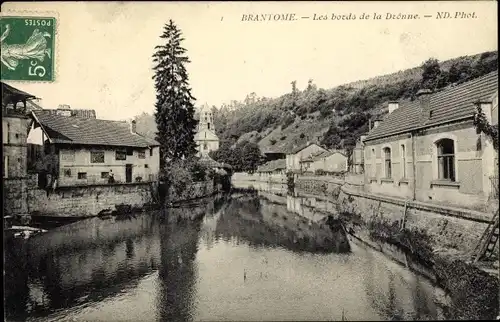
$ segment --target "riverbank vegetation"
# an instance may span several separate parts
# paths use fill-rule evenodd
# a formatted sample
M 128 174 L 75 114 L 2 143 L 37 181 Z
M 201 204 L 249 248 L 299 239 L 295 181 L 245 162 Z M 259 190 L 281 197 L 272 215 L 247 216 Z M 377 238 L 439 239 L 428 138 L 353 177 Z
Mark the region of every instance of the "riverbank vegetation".
M 339 217 L 350 227 L 359 226 L 358 231 L 366 231 L 367 237 L 373 240 L 397 246 L 419 262 L 431 269 L 435 275 L 438 285 L 447 291 L 452 300 L 452 306 L 449 313 L 452 319 L 494 319 L 499 313 L 499 295 L 498 290 L 500 286 L 498 277 L 489 274 L 467 261 L 464 257 L 443 249 L 438 250 L 432 237 L 423 230 L 412 227 L 404 227 L 400 221 L 392 221 L 377 212 L 367 219 L 365 219 L 355 211 L 351 200 L 341 203 Z M 354 233 L 350 228 L 350 233 Z
M 196 156 L 196 144 L 194 139 L 197 123 L 194 117 L 194 103 L 195 99 L 191 94 L 188 73 L 185 65 L 190 62 L 185 50 L 182 46 L 183 37 L 180 30 L 171 19 L 164 27 L 161 37 L 163 44 L 156 47 L 156 51 L 153 55 L 155 87 L 156 91 L 155 118 L 156 127 L 155 138 L 160 144 L 160 180 L 173 190 L 175 194 L 180 195 L 194 182 L 214 180 L 215 175 L 214 171 L 200 164 Z

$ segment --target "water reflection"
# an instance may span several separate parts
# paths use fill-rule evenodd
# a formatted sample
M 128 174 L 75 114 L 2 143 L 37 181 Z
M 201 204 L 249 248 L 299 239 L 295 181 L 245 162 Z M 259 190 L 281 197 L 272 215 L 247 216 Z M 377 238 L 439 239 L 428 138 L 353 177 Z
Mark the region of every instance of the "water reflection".
M 413 319 L 443 318 L 434 301 L 434 288 L 427 280 L 416 275 L 382 255 L 360 244 L 352 243 L 349 252 L 343 251 L 339 237 L 316 223 L 313 217 L 304 217 L 289 209 L 289 198 L 285 195 L 270 195 L 255 192 L 234 194 L 229 198 L 208 199 L 196 205 L 167 211 L 167 221 L 162 213 L 151 213 L 124 220 L 106 219 L 90 219 L 58 228 L 28 240 L 9 240 L 5 245 L 5 311 L 8 320 L 141 321 L 230 320 L 341 320 L 343 309 L 348 320 Z M 194 220 L 179 220 L 180 213 Z

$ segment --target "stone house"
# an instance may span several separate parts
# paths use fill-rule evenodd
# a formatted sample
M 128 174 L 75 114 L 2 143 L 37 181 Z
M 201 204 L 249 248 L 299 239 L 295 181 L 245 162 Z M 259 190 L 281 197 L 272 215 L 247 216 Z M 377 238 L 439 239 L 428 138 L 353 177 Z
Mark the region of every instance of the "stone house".
M 197 156 L 207 155 L 211 151 L 215 151 L 219 149 L 220 141 L 216 134 L 212 110 L 206 105 L 197 112 L 195 116 L 198 120 L 197 132 L 196 133 L 194 139 L 197 145 L 198 152 Z
M 27 93 L 2 82 L 1 84 L 2 100 L 2 126 L 3 160 L 3 187 L 4 215 L 27 214 L 26 196 L 27 184 L 27 145 L 26 141 L 29 124 L 29 119 L 26 115 L 26 111 L 29 109 L 30 101 L 37 99 L 34 95 Z M 21 107 L 19 103 L 23 103 Z
M 285 175 L 286 167 L 286 161 L 283 159 L 276 159 L 278 160 L 273 160 L 266 163 L 258 167 L 257 171 L 261 176 L 272 175 Z
M 286 154 L 286 172 L 302 172 L 308 169 L 301 169 L 301 161 L 306 159 L 315 154 L 322 152 L 328 152 L 327 149 L 315 143 L 310 143 L 310 142 L 293 150 Z
M 39 180 L 41 173 L 49 174 L 52 182 L 57 179 L 57 186 L 74 186 L 104 184 L 109 183 L 112 176 L 115 182 L 122 182 L 126 183 L 156 181 L 159 171 L 159 143 L 137 133 L 135 121 L 130 123 L 118 121 L 103 120 L 75 115 L 68 113 L 67 109 L 61 109 L 56 113 L 46 110 L 32 111 L 31 116 L 32 120 L 27 142 L 42 146 L 43 153 L 38 162 Z
M 388 107 L 389 113 L 381 122 L 377 123 L 364 140 L 364 160 L 365 172 L 364 176 L 366 188 L 369 192 L 425 202 L 429 201 L 459 206 L 477 208 L 485 205 L 491 197 L 495 168 L 495 153 L 491 141 L 483 134 L 477 134 L 472 121 L 478 106 L 482 108 L 490 122 L 494 122 L 493 111 L 497 110 L 497 94 L 498 72 L 495 71 L 477 79 L 433 93 L 428 90 L 420 90 L 415 101 L 402 103 L 390 102 Z
M 332 150 L 334 151 L 321 152 L 306 159 L 301 162 L 304 164 L 304 169 L 308 168 L 309 169 L 304 171 L 314 172 L 320 170 L 329 173 L 342 173 L 347 171 L 348 167 L 348 157 L 344 151 L 336 150 Z

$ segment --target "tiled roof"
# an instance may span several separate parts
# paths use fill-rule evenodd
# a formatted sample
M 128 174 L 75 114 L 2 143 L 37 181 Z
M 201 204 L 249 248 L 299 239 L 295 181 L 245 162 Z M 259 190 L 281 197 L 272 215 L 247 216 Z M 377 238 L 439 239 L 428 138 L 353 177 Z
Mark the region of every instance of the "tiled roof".
M 315 142 L 311 142 L 304 144 L 295 148 L 288 152 L 291 154 L 295 154 L 314 144 L 319 146 L 323 148 L 322 146 Z
M 315 161 L 317 161 L 323 158 L 326 158 L 331 156 L 335 154 L 340 154 L 344 156 L 346 156 L 344 152 L 342 151 L 337 150 L 334 150 L 330 151 L 325 151 L 321 153 L 318 155 L 312 156 L 312 160 Z
M 218 162 L 212 159 L 210 156 L 206 155 L 202 155 L 200 159 L 199 160 L 200 163 L 208 167 L 217 168 L 226 168 L 230 169 L 232 168 L 230 165 L 223 163 Z
M 270 161 L 259 167 L 257 171 L 260 172 L 271 172 L 276 170 L 285 169 L 286 167 L 286 160 L 284 159 L 278 159 L 280 160 L 276 160 Z
M 129 124 L 125 122 L 95 119 L 91 118 L 84 118 L 76 116 L 65 116 L 53 114 L 44 110 L 34 110 L 32 113 L 37 122 L 41 124 L 47 134 L 53 143 L 61 143 L 91 145 L 119 146 L 130 147 L 140 147 L 159 146 L 158 142 L 145 137 L 139 134 L 135 134 L 130 132 Z
M 478 101 L 489 101 L 493 95 L 497 92 L 498 80 L 498 71 L 494 71 L 484 76 L 430 95 L 429 105 L 433 115 L 429 118 L 423 118 L 420 107 L 420 103 L 418 99 L 412 102 L 401 103 L 399 108 L 386 116 L 377 128 L 373 129 L 367 136 L 365 141 L 411 131 L 418 128 L 434 126 L 446 123 L 452 120 L 470 117 L 473 117 L 475 110 L 474 103 Z

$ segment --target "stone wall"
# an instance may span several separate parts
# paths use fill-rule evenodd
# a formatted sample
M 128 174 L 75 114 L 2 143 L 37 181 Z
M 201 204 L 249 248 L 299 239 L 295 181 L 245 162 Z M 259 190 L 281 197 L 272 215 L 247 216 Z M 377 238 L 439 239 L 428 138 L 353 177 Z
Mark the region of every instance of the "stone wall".
M 116 205 L 125 204 L 134 207 L 143 207 L 144 205 L 152 202 L 151 188 L 149 184 L 141 183 L 136 183 L 132 184 L 97 185 L 84 187 L 60 187 L 55 190 L 49 190 L 49 192 L 43 189 L 27 189 L 27 205 L 29 213 L 33 215 L 56 217 L 71 217 L 75 218 L 96 216 L 101 211 L 107 209 L 114 210 Z
M 26 204 L 27 194 L 26 178 L 17 178 L 15 179 L 4 179 L 3 182 L 3 205 L 4 215 L 23 215 L 28 213 L 27 202 Z
M 341 210 L 351 213 L 359 214 L 364 222 L 369 222 L 374 214 L 382 217 L 392 222 L 397 221 L 402 221 L 406 206 L 406 228 L 416 227 L 424 230 L 434 239 L 435 247 L 452 248 L 465 252 L 470 252 L 476 245 L 492 217 L 494 213 L 488 213 L 461 208 L 417 201 L 408 201 L 402 198 L 379 195 L 363 191 L 363 184 L 349 178 L 343 181 L 335 178 L 325 176 L 321 177 L 301 177 L 296 178 L 296 188 L 300 191 L 329 197 L 338 201 Z
M 405 227 L 410 229 L 415 228 L 422 229 L 433 238 L 435 248 L 453 248 L 465 253 L 471 252 L 476 245 L 487 226 L 493 215 L 489 215 L 485 213 L 462 209 L 429 204 L 416 201 L 412 202 L 407 202 L 405 207 L 405 201 L 398 198 L 376 196 L 361 192 L 350 191 L 344 188 L 342 188 L 339 197 L 340 209 L 349 212 L 359 214 L 364 222 L 369 222 L 373 216 L 377 215 L 389 220 L 391 222 L 403 221 L 406 206 L 406 212 Z

